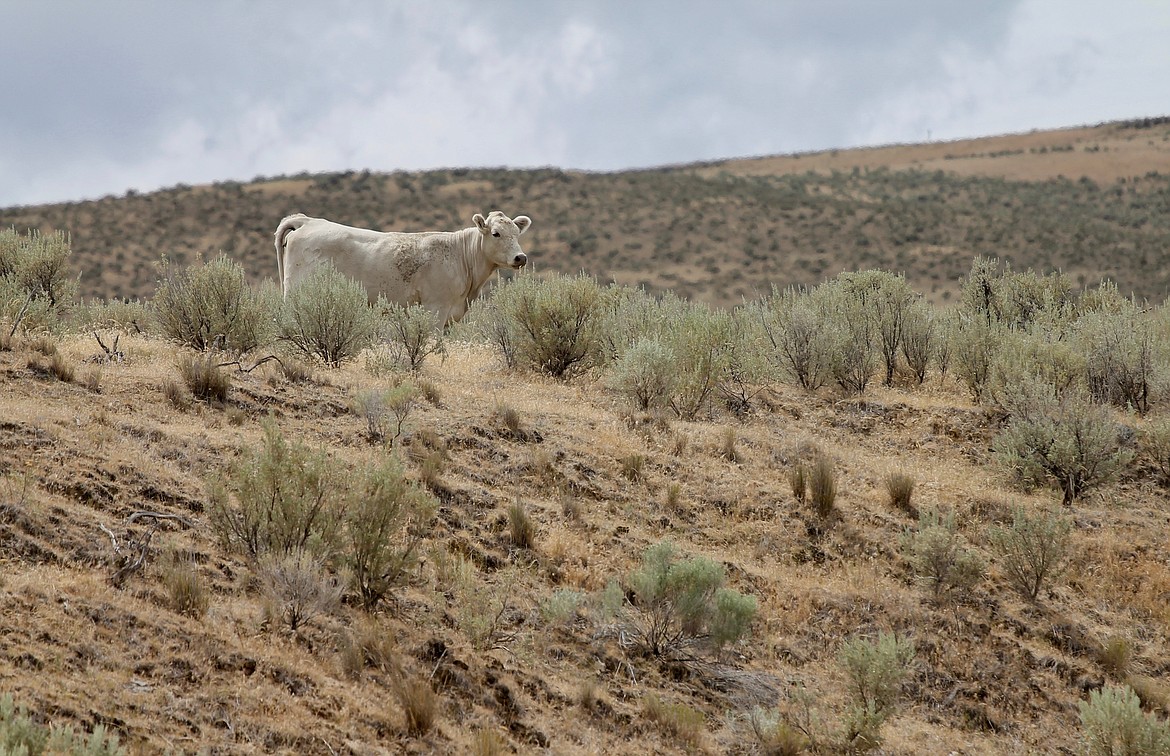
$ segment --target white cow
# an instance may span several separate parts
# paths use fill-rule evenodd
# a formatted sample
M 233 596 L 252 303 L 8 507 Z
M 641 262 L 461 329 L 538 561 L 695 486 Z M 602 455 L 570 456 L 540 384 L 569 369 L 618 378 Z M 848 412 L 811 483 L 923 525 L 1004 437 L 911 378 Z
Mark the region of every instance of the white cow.
M 285 296 L 319 265 L 328 262 L 365 287 L 372 305 L 380 294 L 390 302 L 404 306 L 419 304 L 431 310 L 444 325 L 461 318 L 493 272 L 502 267 L 522 268 L 528 260 L 517 239 L 531 225 L 531 218 L 521 215 L 512 220 L 500 211 L 491 211 L 486 218 L 478 213 L 473 216 L 474 226 L 459 231 L 411 233 L 381 232 L 347 226 L 324 219 L 295 214 L 282 219 L 274 234 L 279 276 Z

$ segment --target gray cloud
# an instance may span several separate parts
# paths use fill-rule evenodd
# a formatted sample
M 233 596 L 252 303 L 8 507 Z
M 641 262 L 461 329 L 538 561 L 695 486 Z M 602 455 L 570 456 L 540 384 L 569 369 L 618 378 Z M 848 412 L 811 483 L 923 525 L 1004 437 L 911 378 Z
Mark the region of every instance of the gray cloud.
M 830 0 L 814 3 L 781 0 L 569 2 L 451 0 L 427 4 L 365 0 L 338 3 L 219 0 L 181 2 L 10 0 L 5 9 L 9 32 L 0 51 L 5 103 L 0 120 L 0 206 L 90 197 L 175 184 L 347 168 L 385 170 L 490 165 L 615 169 L 736 156 L 998 133 L 1161 113 L 1170 15 L 1158 2 L 1119 0 L 1106 9 L 1092 0 L 988 0 L 977 3 L 939 3 L 920 0 Z

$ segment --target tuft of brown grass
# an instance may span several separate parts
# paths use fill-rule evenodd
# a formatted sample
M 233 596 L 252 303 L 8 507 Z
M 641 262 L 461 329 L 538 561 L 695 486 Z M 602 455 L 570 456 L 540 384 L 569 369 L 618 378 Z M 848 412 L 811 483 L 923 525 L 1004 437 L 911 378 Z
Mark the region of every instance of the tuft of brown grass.
M 497 731 L 485 728 L 477 731 L 472 739 L 472 755 L 477 756 L 500 756 L 508 751 L 506 740 Z
M 58 353 L 57 342 L 50 336 L 46 334 L 42 334 L 35 337 L 29 341 L 28 346 L 32 350 L 46 357 L 52 357 Z
M 102 371 L 100 367 L 95 367 L 86 371 L 81 377 L 79 384 L 84 388 L 92 393 L 101 393 Z
M 809 499 L 815 513 L 822 519 L 828 518 L 834 511 L 837 493 L 837 480 L 832 461 L 825 454 L 819 454 L 813 463 L 809 472 Z
M 416 737 L 424 735 L 432 729 L 437 719 L 440 705 L 440 698 L 431 685 L 429 681 L 421 678 L 408 678 L 400 675 L 393 681 L 393 691 L 405 718 L 407 733 Z
M 178 367 L 180 375 L 192 396 L 202 401 L 222 403 L 226 401 L 231 382 L 231 374 L 219 367 L 217 359 L 213 354 L 199 356 L 185 355 L 178 360 Z
M 912 476 L 902 472 L 888 474 L 884 480 L 885 487 L 891 506 L 912 516 L 917 517 L 917 511 L 912 502 L 912 496 L 915 485 L 915 481 Z
M 536 538 L 536 527 L 527 509 L 520 499 L 516 498 L 508 510 L 508 518 L 510 538 L 513 545 L 518 548 L 530 549 L 534 546 Z
M 502 403 L 497 405 L 493 414 L 508 432 L 511 436 L 518 437 L 523 435 L 523 425 L 520 413 L 514 407 Z
M 416 379 L 415 384 L 422 398 L 434 407 L 440 407 L 442 403 L 442 396 L 441 391 L 435 382 L 427 379 Z
M 528 468 L 535 477 L 545 482 L 551 483 L 557 480 L 557 470 L 555 464 L 555 455 L 547 449 L 542 447 L 537 447 L 530 451 L 528 457 Z
M 210 604 L 210 589 L 200 574 L 196 565 L 192 560 L 173 559 L 163 570 L 161 580 L 166 590 L 169 604 L 173 611 L 198 619 L 205 617 Z
M 622 476 L 628 480 L 635 482 L 644 480 L 645 458 L 642 454 L 635 453 L 622 457 L 619 461 Z
M 574 522 L 578 522 L 582 519 L 583 507 L 581 498 L 568 489 L 563 489 L 559 496 L 559 500 L 562 512 L 566 519 Z
M 54 351 L 51 357 L 49 367 L 50 373 L 59 380 L 66 383 L 72 383 L 75 377 L 76 367 L 74 363 L 58 351 Z
M 719 456 L 728 461 L 734 463 L 738 463 L 742 461 L 742 457 L 737 447 L 738 435 L 734 428 L 729 427 L 724 429 L 721 442 L 719 449 Z
M 664 504 L 667 510 L 676 513 L 680 512 L 684 507 L 682 496 L 682 485 L 677 482 L 671 482 L 666 485 L 664 500 Z
M 1121 635 L 1112 635 L 1103 642 L 1097 652 L 1097 660 L 1106 672 L 1118 679 L 1125 680 L 1129 675 L 1133 654 L 1133 646 L 1129 639 Z
M 174 379 L 169 379 L 163 382 L 162 388 L 164 395 L 172 406 L 181 411 L 185 411 L 189 410 L 192 404 L 192 397 L 189 391 L 180 383 Z
M 372 618 L 367 618 L 360 622 L 353 628 L 343 634 L 339 641 L 339 652 L 342 668 L 346 675 L 356 679 L 368 667 L 384 672 L 392 672 L 395 668 L 395 661 L 399 654 L 395 637 L 389 629 Z
M 799 462 L 789 469 L 789 483 L 794 497 L 799 504 L 804 504 L 807 497 L 809 472 L 808 468 L 803 462 Z
M 314 370 L 310 365 L 302 361 L 287 356 L 278 362 L 279 367 L 278 374 L 287 382 L 293 384 L 301 384 L 312 383 L 315 379 Z
M 699 746 L 705 726 L 705 718 L 702 712 L 681 703 L 666 703 L 655 693 L 649 693 L 643 698 L 642 713 L 649 721 L 655 724 L 663 731 L 687 747 L 695 748 Z

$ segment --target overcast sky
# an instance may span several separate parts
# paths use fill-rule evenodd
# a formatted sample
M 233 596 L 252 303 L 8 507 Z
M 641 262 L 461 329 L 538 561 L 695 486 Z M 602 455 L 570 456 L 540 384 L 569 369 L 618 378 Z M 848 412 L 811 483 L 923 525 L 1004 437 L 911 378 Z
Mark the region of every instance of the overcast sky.
M 438 0 L 352 0 L 0 0 L 0 207 L 90 198 L 167 186 L 341 169 L 404 170 L 467 166 L 556 167 L 605 170 L 852 146 L 960 138 L 1170 114 L 1170 3 L 1166 0 L 699 0 Z

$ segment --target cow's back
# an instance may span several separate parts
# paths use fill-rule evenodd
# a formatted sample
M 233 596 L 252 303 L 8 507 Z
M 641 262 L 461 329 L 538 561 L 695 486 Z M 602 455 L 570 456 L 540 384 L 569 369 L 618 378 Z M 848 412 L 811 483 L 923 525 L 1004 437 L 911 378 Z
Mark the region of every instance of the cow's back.
M 413 283 L 430 268 L 450 253 L 449 234 L 442 232 L 410 233 L 382 232 L 348 226 L 315 217 L 287 235 L 285 264 L 289 287 L 296 285 L 321 264 L 332 263 L 339 272 L 361 283 L 366 290 L 371 304 L 381 295 L 391 302 L 402 305 L 419 303 L 419 293 Z

